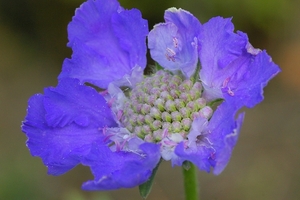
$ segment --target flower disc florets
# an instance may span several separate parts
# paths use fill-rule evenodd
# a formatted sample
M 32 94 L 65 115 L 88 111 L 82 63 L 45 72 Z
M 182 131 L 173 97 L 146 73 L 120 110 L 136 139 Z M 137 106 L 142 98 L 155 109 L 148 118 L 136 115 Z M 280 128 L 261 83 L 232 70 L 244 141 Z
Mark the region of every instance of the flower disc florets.
M 213 111 L 211 107 L 207 106 L 207 103 L 205 99 L 201 97 L 202 91 L 202 86 L 200 82 L 194 82 L 190 80 L 184 80 L 179 75 L 175 75 L 163 70 L 161 70 L 152 76 L 146 78 L 135 87 L 129 94 L 128 99 L 124 105 L 123 115 L 120 122 L 131 132 L 143 139 L 149 142 L 159 142 L 169 134 L 178 133 L 185 138 L 188 133 L 194 118 L 198 116 L 202 116 L 208 119 L 212 116 Z

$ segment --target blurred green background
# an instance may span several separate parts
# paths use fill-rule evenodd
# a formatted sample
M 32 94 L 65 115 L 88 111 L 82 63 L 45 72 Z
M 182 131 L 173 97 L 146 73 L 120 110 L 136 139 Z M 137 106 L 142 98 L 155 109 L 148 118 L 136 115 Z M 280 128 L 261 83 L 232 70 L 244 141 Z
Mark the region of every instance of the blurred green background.
M 148 19 L 150 28 L 156 23 L 163 21 L 164 10 L 170 7 L 180 7 L 190 11 L 203 23 L 213 16 L 233 17 L 233 21 L 237 30 L 241 30 L 248 33 L 250 40 L 254 47 L 266 49 L 276 63 L 280 65 L 283 71 L 268 86 L 265 90 L 265 100 L 253 109 L 247 111 L 245 120 L 240 137 L 229 164 L 223 173 L 218 176 L 204 172 L 199 172 L 200 187 L 202 199 L 239 200 L 247 200 L 260 199 L 269 200 L 300 199 L 300 37 L 300 1 L 290 0 L 170 0 L 166 1 L 156 0 L 119 0 L 125 9 L 134 7 L 141 10 L 144 18 Z M 111 200 L 131 200 L 140 199 L 137 188 L 106 192 L 87 192 L 80 189 L 82 182 L 93 178 L 89 170 L 81 165 L 64 175 L 57 177 L 47 175 L 46 169 L 39 158 L 32 157 L 25 145 L 26 137 L 20 130 L 21 122 L 26 114 L 27 100 L 33 94 L 42 92 L 44 87 L 57 85 L 56 78 L 60 71 L 63 59 L 71 56 L 71 50 L 66 47 L 67 39 L 67 33 L 66 28 L 74 13 L 75 8 L 84 1 L 78 0 L 16 0 L 12 1 L 0 0 L 0 158 L 0 199 L 15 200 L 29 199 L 34 200 L 92 200 L 96 199 Z M 184 198 L 181 172 L 179 167 L 171 168 L 170 163 L 164 162 L 159 170 L 149 200 L 179 200 Z

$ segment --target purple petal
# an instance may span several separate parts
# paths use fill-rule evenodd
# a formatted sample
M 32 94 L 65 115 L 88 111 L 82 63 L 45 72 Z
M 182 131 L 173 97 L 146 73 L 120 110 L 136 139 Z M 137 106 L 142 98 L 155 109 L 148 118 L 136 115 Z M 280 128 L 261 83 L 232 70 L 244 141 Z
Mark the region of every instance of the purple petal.
M 85 127 L 92 123 L 97 125 L 102 124 L 107 126 L 111 125 L 115 125 L 112 113 L 106 101 L 97 91 L 90 87 L 84 85 L 80 85 L 76 79 L 62 79 L 56 88 L 46 88 L 45 91 L 44 104 L 44 108 L 46 112 L 45 119 L 47 122 L 48 126 L 55 127 L 63 127 L 70 124 L 74 122 L 78 125 Z
M 274 63 L 269 55 L 264 51 L 262 51 L 259 53 L 247 63 L 247 62 L 242 66 L 240 71 L 230 78 L 226 86 L 222 89 L 224 94 L 226 94 L 227 98 L 231 97 L 236 99 L 235 102 L 237 104 L 241 104 L 240 107 L 245 106 L 249 107 L 253 107 L 257 104 L 263 100 L 263 88 L 267 85 L 268 81 L 274 77 L 274 76 L 280 72 L 280 68 Z
M 150 31 L 148 38 L 148 46 L 150 50 L 151 56 L 154 60 L 158 62 L 161 66 L 170 71 L 181 70 L 189 78 L 194 72 L 196 68 L 198 60 L 198 50 L 197 52 L 198 44 L 197 37 L 199 33 L 201 26 L 200 22 L 190 13 L 182 9 L 171 8 L 165 11 L 165 19 L 166 23 L 162 23 L 155 26 L 152 31 Z
M 176 155 L 180 158 L 177 159 L 177 163 L 173 163 L 180 166 L 186 160 L 191 162 L 197 166 L 200 170 L 203 170 L 208 172 L 210 171 L 211 163 L 210 159 L 209 159 L 213 149 L 207 145 L 199 144 L 198 140 L 197 142 L 199 136 L 204 136 L 204 134 L 207 134 L 207 128 L 208 122 L 206 118 L 202 117 L 198 117 L 193 121 L 191 130 L 189 134 L 188 135 L 188 141 L 187 148 L 184 147 L 183 143 L 181 143 L 176 147 L 175 151 Z
M 210 131 L 209 139 L 213 145 L 214 151 L 210 157 L 212 161 L 214 168 L 214 174 L 218 175 L 221 173 L 228 163 L 232 153 L 232 151 L 237 141 L 240 130 L 244 117 L 244 113 L 238 115 L 237 121 L 235 118 L 236 112 L 238 108 L 232 102 L 223 102 L 217 109 L 214 114 L 209 123 L 208 127 L 209 133 Z
M 77 9 L 72 21 L 68 27 L 69 41 L 68 46 L 72 48 L 73 52 L 72 58 L 64 60 L 63 69 L 59 77 L 60 79 L 65 77 L 78 78 L 81 83 L 89 82 L 105 89 L 111 81 L 118 80 L 127 74 L 131 74 L 131 70 L 136 66 L 140 66 L 144 69 L 146 65 L 146 36 L 148 33 L 148 25 L 146 20 L 142 19 L 141 14 L 138 10 L 134 9 L 130 10 L 124 10 L 116 0 L 103 0 L 101 1 L 90 1 L 83 3 L 81 7 Z
M 159 145 L 151 143 L 144 143 L 140 145 L 140 152 L 126 152 L 122 151 L 116 152 L 112 152 L 107 146 L 95 145 L 90 154 L 84 159 L 83 164 L 91 167 L 91 169 L 95 177 L 95 180 L 87 182 L 83 184 L 82 188 L 86 190 L 112 190 L 122 188 L 129 188 L 137 186 L 143 183 L 148 180 L 152 173 L 152 170 L 155 168 L 159 161 L 160 157 Z
M 176 163 L 173 163 L 180 166 L 185 161 L 189 161 L 193 163 L 195 165 L 201 170 L 208 172 L 210 171 L 211 163 L 210 157 L 212 150 L 203 146 L 199 146 L 198 148 L 192 149 L 185 149 L 184 145 L 185 144 L 182 143 L 178 144 L 175 150 L 176 155 L 179 157 Z
M 234 27 L 230 20 L 218 17 L 212 19 L 204 25 L 201 33 L 199 39 L 201 46 L 199 55 L 200 57 L 202 68 L 200 72 L 200 76 L 205 89 L 204 95 L 207 99 L 222 98 L 236 98 L 235 103 L 239 103 L 239 108 L 243 106 L 252 107 L 263 100 L 263 88 L 271 78 L 273 78 L 280 70 L 278 66 L 274 64 L 267 53 L 258 49 L 254 49 L 248 41 L 248 37 L 245 33 L 238 31 L 237 34 L 233 32 Z
M 218 175 L 219 174 L 222 172 L 227 165 L 231 157 L 232 152 L 237 142 L 241 127 L 244 119 L 245 113 L 241 113 L 243 114 L 239 114 L 237 119 L 234 123 L 234 128 L 231 133 L 225 135 L 225 137 L 223 141 L 224 142 L 222 146 L 217 150 L 215 157 L 216 157 L 215 161 L 216 163 L 214 169 L 214 174 Z
M 237 71 L 240 66 L 236 65 L 231 65 L 231 67 L 227 66 L 245 53 L 245 48 L 249 39 L 245 35 L 241 35 L 233 33 L 234 27 L 230 19 L 224 19 L 220 17 L 215 17 L 208 21 L 207 23 L 203 24 L 201 33 L 199 36 L 199 43 L 200 48 L 199 55 L 201 63 L 202 68 L 200 72 L 200 76 L 203 83 L 207 91 L 216 94 L 216 90 L 220 89 L 225 79 L 230 76 Z M 221 94 L 220 90 L 219 95 Z
M 206 132 L 206 129 L 208 124 L 208 120 L 204 117 L 200 117 L 202 116 L 195 118 L 192 124 L 191 130 L 188 135 L 188 137 L 187 135 L 189 143 L 188 146 L 190 147 L 195 145 L 197 140 L 197 136 L 198 136 Z
M 90 151 L 91 145 L 94 141 L 98 140 L 104 137 L 102 133 L 102 128 L 105 127 L 117 126 L 103 97 L 97 93 L 94 89 L 82 85 L 78 85 L 78 80 L 67 79 L 60 82 L 57 88 L 49 88 L 45 89 L 45 95 L 37 94 L 30 98 L 28 108 L 28 113 L 22 126 L 22 131 L 28 136 L 27 145 L 32 155 L 41 157 L 44 163 L 48 168 L 48 173 L 54 175 L 59 175 L 64 173 L 80 163 L 80 159 L 86 155 Z

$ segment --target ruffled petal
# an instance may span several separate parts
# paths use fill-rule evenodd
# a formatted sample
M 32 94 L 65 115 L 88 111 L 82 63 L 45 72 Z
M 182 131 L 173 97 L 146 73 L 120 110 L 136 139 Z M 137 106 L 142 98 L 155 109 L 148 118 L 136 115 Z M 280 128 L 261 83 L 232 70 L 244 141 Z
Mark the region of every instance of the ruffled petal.
M 91 167 L 92 173 L 94 174 L 95 180 L 87 182 L 83 184 L 82 188 L 86 190 L 112 190 L 122 188 L 131 188 L 139 185 L 143 183 L 148 180 L 152 173 L 152 171 L 156 166 L 160 160 L 160 156 L 159 145 L 151 143 L 144 143 L 139 146 L 139 151 L 129 152 L 122 151 L 112 152 L 107 146 L 99 145 L 95 144 L 90 154 L 83 160 L 83 164 Z
M 225 19 L 220 17 L 215 17 L 210 20 L 202 26 L 202 30 L 198 38 L 200 48 L 199 52 L 199 56 L 202 68 L 200 72 L 201 81 L 202 81 L 205 88 L 206 96 L 209 99 L 217 98 L 221 98 L 221 88 L 223 83 L 225 79 L 233 74 L 239 69 L 240 65 L 230 65 L 232 62 L 241 56 L 246 53 L 245 48 L 248 42 L 248 38 L 244 35 L 240 35 L 233 32 L 234 28 L 230 18 Z M 219 92 L 215 91 L 218 90 Z M 218 94 L 219 96 L 215 95 Z
M 234 103 L 225 101 L 218 107 L 211 119 L 207 128 L 210 133 L 208 136 L 208 138 L 211 143 L 214 150 L 210 156 L 211 162 L 214 169 L 214 174 L 218 175 L 221 173 L 228 163 L 232 153 L 232 151 L 237 141 L 240 130 L 244 117 L 244 113 L 238 115 L 237 119 L 234 118 L 238 109 Z
M 56 88 L 49 88 L 45 89 L 45 95 L 37 94 L 30 98 L 28 108 L 27 115 L 21 129 L 28 136 L 27 145 L 32 155 L 41 157 L 44 163 L 48 168 L 48 173 L 54 175 L 59 175 L 64 173 L 79 164 L 81 159 L 90 151 L 91 146 L 94 141 L 98 141 L 104 137 L 102 128 L 116 126 L 111 113 L 103 97 L 92 88 L 77 84 L 78 80 L 67 79 L 61 81 Z
M 151 56 L 154 60 L 158 62 L 161 66 L 168 70 L 172 71 L 181 70 L 186 76 L 188 78 L 193 74 L 196 68 L 198 60 L 198 44 L 197 37 L 201 29 L 201 25 L 197 18 L 196 18 L 189 12 L 182 9 L 171 8 L 165 11 L 165 19 L 166 23 L 162 23 L 155 26 L 148 36 L 148 46 L 150 50 Z
M 273 63 L 269 55 L 264 51 L 253 48 L 249 42 L 246 34 L 242 32 L 233 33 L 234 28 L 230 19 L 225 19 L 218 17 L 212 19 L 204 25 L 201 33 L 199 39 L 201 46 L 199 54 L 201 62 L 202 68 L 200 72 L 200 76 L 205 89 L 204 94 L 205 97 L 210 100 L 217 98 L 236 98 L 235 103 L 240 104 L 239 107 L 245 106 L 252 107 L 263 100 L 263 88 L 271 78 L 281 71 L 278 66 Z
M 65 127 L 71 123 L 75 123 L 80 126 L 85 127 L 89 125 L 97 124 L 98 125 L 102 124 L 108 126 L 115 125 L 115 122 L 111 119 L 113 119 L 113 114 L 106 101 L 96 90 L 90 87 L 84 85 L 80 85 L 78 79 L 62 79 L 56 88 L 46 88 L 44 92 L 44 108 L 46 112 L 45 119 L 47 122 L 48 126 L 55 127 Z
M 91 1 L 84 2 L 79 9 L 77 9 L 72 21 L 68 27 L 69 41 L 68 46 L 72 48 L 73 52 L 72 58 L 64 60 L 63 69 L 59 77 L 61 79 L 67 77 L 79 79 L 81 83 L 88 82 L 96 85 L 102 88 L 106 88 L 110 82 L 118 80 L 127 74 L 130 75 L 132 68 L 139 66 L 144 69 L 146 65 L 146 36 L 148 33 L 148 24 L 146 20 L 142 19 L 141 13 L 137 9 L 125 10 L 121 7 L 117 1 L 113 0 Z
M 223 92 L 226 98 L 235 98 L 235 104 L 239 104 L 239 108 L 243 106 L 252 107 L 259 103 L 263 100 L 263 88 L 267 85 L 268 81 L 281 71 L 279 67 L 274 63 L 269 55 L 265 51 L 261 51 L 254 57 L 248 60 L 248 62 L 242 62 L 245 63 L 241 65 L 241 70 L 228 79 L 227 84 L 222 88 Z

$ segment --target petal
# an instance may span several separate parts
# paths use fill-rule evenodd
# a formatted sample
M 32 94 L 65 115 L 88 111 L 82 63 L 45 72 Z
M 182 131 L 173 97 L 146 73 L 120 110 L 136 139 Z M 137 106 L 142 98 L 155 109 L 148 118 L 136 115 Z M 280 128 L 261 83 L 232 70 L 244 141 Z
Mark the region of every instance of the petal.
M 84 85 L 80 85 L 78 79 L 62 79 L 56 88 L 46 88 L 45 91 L 44 104 L 44 108 L 46 112 L 45 119 L 47 122 L 48 126 L 55 127 L 63 127 L 70 124 L 74 122 L 79 125 L 84 127 L 93 124 L 100 125 L 101 127 L 115 125 L 115 123 L 113 119 L 113 115 L 105 99 L 94 89 L 90 87 Z
M 102 88 L 106 88 L 110 82 L 118 80 L 127 74 L 131 74 L 131 70 L 136 66 L 140 66 L 144 69 L 146 65 L 146 36 L 148 33 L 148 25 L 146 20 L 142 19 L 141 14 L 138 10 L 134 9 L 130 10 L 125 10 L 121 8 L 118 2 L 114 0 L 104 0 L 102 1 L 90 1 L 83 3 L 81 7 L 77 9 L 72 21 L 68 27 L 69 41 L 68 46 L 72 48 L 73 52 L 72 58 L 64 60 L 63 69 L 59 77 L 61 79 L 65 77 L 78 78 L 81 83 L 88 82 L 96 85 Z
M 60 82 L 57 88 L 49 88 L 45 89 L 45 95 L 37 94 L 30 98 L 28 108 L 27 115 L 21 129 L 28 136 L 27 145 L 32 155 L 41 157 L 44 163 L 48 168 L 48 173 L 54 175 L 59 175 L 66 172 L 80 163 L 81 158 L 85 156 L 90 151 L 91 145 L 94 141 L 104 138 L 102 128 L 116 125 L 104 99 L 93 89 L 82 85 L 78 85 L 78 80 L 72 80 L 68 79 Z
M 159 145 L 151 143 L 144 143 L 140 145 L 140 150 L 137 152 L 126 152 L 124 151 L 112 152 L 107 146 L 95 144 L 90 154 L 84 159 L 83 164 L 89 166 L 90 166 L 95 178 L 95 180 L 87 182 L 83 184 L 82 188 L 86 190 L 112 190 L 122 188 L 129 188 L 137 186 L 143 183 L 148 180 L 152 173 L 152 171 L 158 163 L 160 158 Z
M 175 151 L 176 155 L 180 158 L 177 159 L 177 163 L 173 163 L 180 166 L 185 161 L 189 161 L 196 165 L 200 170 L 203 170 L 208 172 L 210 171 L 211 163 L 210 156 L 213 152 L 213 148 L 212 148 L 207 145 L 199 145 L 196 141 L 198 136 L 205 134 L 206 134 L 207 131 L 206 131 L 208 123 L 207 119 L 200 117 L 198 117 L 193 121 L 191 130 L 189 134 L 188 135 L 188 144 L 186 148 L 185 148 L 183 143 L 181 143 L 176 147 Z
M 228 65 L 241 56 L 245 53 L 245 48 L 249 39 L 245 35 L 241 35 L 233 33 L 234 27 L 230 18 L 224 19 L 220 17 L 215 17 L 210 20 L 202 26 L 202 30 L 198 38 L 200 48 L 199 55 L 202 68 L 200 72 L 200 76 L 203 83 L 206 89 L 206 92 L 210 92 L 210 88 L 212 93 L 217 94 L 216 90 L 220 90 L 221 87 L 225 79 L 230 76 L 237 71 L 240 66 L 236 65 L 232 65 L 229 69 Z M 214 94 L 212 98 L 216 98 Z M 219 91 L 219 96 L 221 93 Z M 220 98 L 221 96 L 217 97 Z
M 197 136 L 198 136 L 206 132 L 206 128 L 208 124 L 208 120 L 204 117 L 200 117 L 202 116 L 195 118 L 192 124 L 191 130 L 187 137 L 188 137 L 189 144 L 187 145 L 190 147 L 195 145 L 197 140 Z
M 274 63 L 269 55 L 264 51 L 260 51 L 255 57 L 251 59 L 243 65 L 242 66 L 240 71 L 232 76 L 228 82 L 226 87 L 222 89 L 224 94 L 226 94 L 227 98 L 235 98 L 235 104 L 240 104 L 239 107 L 245 106 L 249 107 L 253 107 L 257 104 L 263 100 L 263 88 L 267 85 L 268 81 L 281 71 L 279 67 Z M 231 91 L 228 93 L 229 89 Z
M 237 107 L 231 102 L 227 102 L 225 101 L 219 106 L 212 117 L 210 121 L 207 129 L 208 129 L 210 133 L 208 138 L 213 145 L 214 151 L 210 156 L 211 161 L 214 167 L 214 174 L 218 175 L 221 173 L 228 163 L 232 153 L 232 151 L 237 141 L 240 130 L 244 117 L 244 113 L 238 115 L 237 121 L 235 118 Z
M 232 97 L 236 99 L 235 103 L 239 104 L 239 109 L 243 106 L 252 107 L 263 100 L 263 88 L 271 78 L 281 71 L 278 66 L 273 63 L 269 55 L 264 51 L 258 49 L 254 49 L 248 41 L 248 38 L 246 34 L 242 32 L 233 33 L 234 26 L 229 19 L 223 19 L 218 17 L 210 20 L 210 21 L 203 25 L 203 30 L 199 37 L 201 47 L 199 55 L 201 60 L 202 68 L 200 72 L 200 76 L 205 89 L 204 94 L 205 97 L 210 100 L 217 98 L 228 98 Z
M 185 161 L 189 161 L 193 163 L 195 165 L 201 170 L 208 172 L 210 171 L 211 164 L 209 159 L 211 158 L 209 156 L 211 151 L 210 149 L 203 146 L 201 146 L 198 148 L 191 150 L 186 150 L 183 143 L 179 143 L 181 144 L 178 144 L 175 150 L 176 155 L 180 158 L 176 164 L 177 165 L 183 165 L 181 164 Z
M 197 37 L 199 33 L 201 26 L 200 22 L 190 13 L 182 9 L 171 8 L 165 11 L 165 19 L 166 23 L 162 23 L 155 26 L 148 36 L 148 46 L 150 50 L 151 56 L 154 60 L 158 62 L 161 66 L 168 70 L 173 71 L 180 70 L 189 78 L 194 72 L 196 68 L 198 60 L 198 54 L 197 50 L 198 44 Z
M 132 70 L 132 71 L 131 75 L 126 75 L 122 77 L 122 78 L 117 81 L 112 82 L 115 86 L 122 87 L 127 86 L 125 87 L 133 88 L 139 83 L 143 81 L 144 77 L 144 70 L 140 67 L 134 67 Z M 109 86 L 108 87 L 109 89 Z

